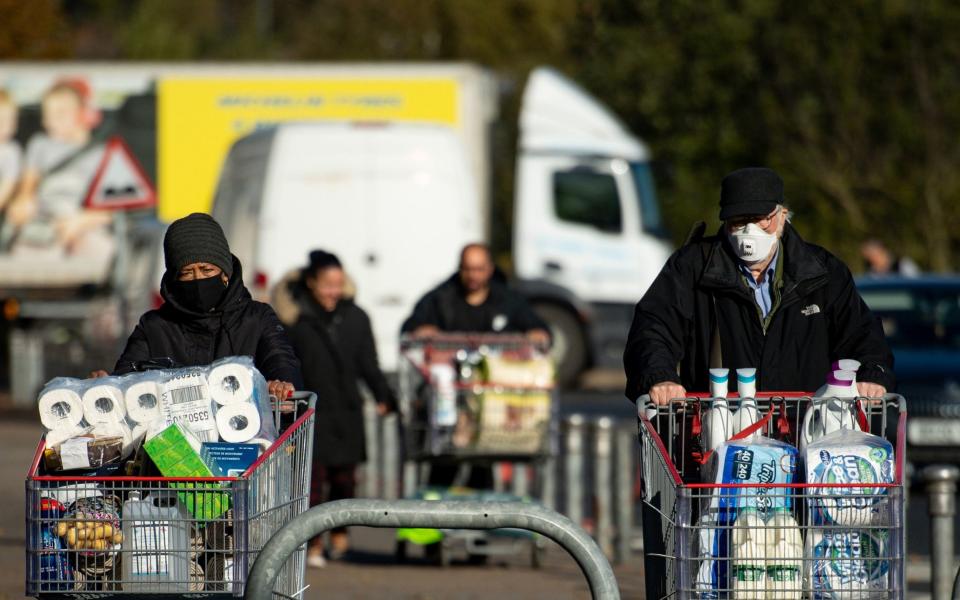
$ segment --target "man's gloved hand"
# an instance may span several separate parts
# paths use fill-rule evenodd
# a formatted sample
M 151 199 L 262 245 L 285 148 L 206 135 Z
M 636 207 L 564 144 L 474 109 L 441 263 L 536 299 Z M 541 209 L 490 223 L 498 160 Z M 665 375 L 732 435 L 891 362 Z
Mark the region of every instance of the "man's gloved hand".
M 686 398 L 687 392 L 683 386 L 674 382 L 662 382 L 650 387 L 649 394 L 651 401 L 656 405 L 660 406 L 667 405 L 673 398 Z

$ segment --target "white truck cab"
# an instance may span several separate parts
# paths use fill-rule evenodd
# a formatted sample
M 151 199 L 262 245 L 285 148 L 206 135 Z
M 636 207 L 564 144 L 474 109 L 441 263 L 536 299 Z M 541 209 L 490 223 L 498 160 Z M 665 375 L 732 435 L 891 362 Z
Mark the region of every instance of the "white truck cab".
M 619 364 L 634 304 L 645 292 L 670 254 L 650 171 L 649 152 L 603 105 L 550 69 L 536 69 L 529 79 L 522 103 L 518 155 L 513 248 L 515 274 L 528 296 L 553 326 L 557 355 L 563 356 L 562 370 L 578 370 L 589 363 L 608 365 Z

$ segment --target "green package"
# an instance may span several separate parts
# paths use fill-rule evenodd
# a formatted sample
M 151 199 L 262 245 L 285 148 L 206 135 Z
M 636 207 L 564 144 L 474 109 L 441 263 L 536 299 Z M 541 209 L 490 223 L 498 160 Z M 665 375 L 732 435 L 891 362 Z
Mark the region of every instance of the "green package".
M 215 477 L 192 446 L 178 424 L 172 424 L 155 436 L 144 443 L 144 448 L 163 476 L 173 478 L 202 477 Z M 221 517 L 230 507 L 229 494 L 222 492 L 206 492 L 203 488 L 221 489 L 219 485 L 211 483 L 184 483 L 170 483 L 172 488 L 190 490 L 178 492 L 180 500 L 194 517 L 201 520 L 211 520 Z

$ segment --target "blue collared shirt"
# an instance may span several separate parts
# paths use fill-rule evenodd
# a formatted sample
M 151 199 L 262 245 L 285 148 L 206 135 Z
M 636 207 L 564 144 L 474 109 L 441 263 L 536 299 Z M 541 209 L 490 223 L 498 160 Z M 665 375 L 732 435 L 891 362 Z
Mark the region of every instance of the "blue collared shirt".
M 743 263 L 738 261 L 738 265 L 741 271 L 745 276 L 747 283 L 754 293 L 755 300 L 762 313 L 764 320 L 771 310 L 772 306 L 771 284 L 775 277 L 775 272 L 779 256 L 779 245 L 760 283 L 755 280 L 749 268 Z

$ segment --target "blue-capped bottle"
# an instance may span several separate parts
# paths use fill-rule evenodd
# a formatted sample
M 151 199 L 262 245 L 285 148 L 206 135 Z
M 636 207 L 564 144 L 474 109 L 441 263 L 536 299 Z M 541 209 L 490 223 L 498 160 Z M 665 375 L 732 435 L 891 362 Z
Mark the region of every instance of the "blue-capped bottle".
M 40 536 L 36 561 L 31 563 L 39 568 L 40 591 L 66 591 L 74 588 L 73 574 L 68 555 L 61 539 L 57 534 L 57 523 L 62 519 L 66 508 L 58 501 L 43 497 L 40 502 Z

